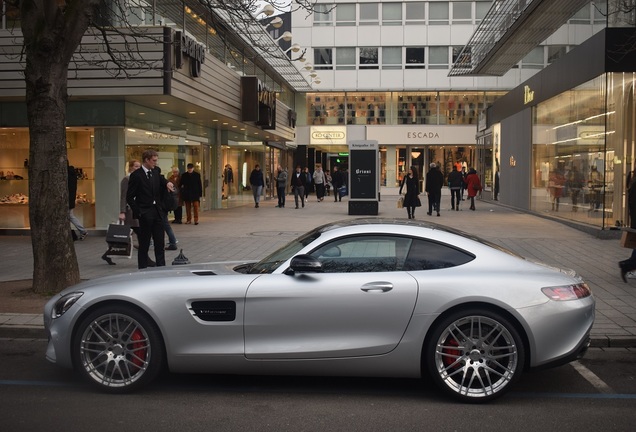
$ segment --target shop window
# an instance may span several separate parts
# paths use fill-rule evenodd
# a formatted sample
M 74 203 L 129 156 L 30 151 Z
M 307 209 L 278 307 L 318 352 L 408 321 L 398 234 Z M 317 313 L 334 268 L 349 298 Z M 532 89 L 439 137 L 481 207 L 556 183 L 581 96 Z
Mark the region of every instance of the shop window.
M 314 70 L 333 70 L 333 64 L 332 49 L 330 48 L 314 48 Z
M 398 93 L 398 124 L 437 124 L 437 100 L 435 92 L 423 93 Z
M 378 62 L 378 47 L 360 47 L 359 50 L 359 69 L 379 69 Z
M 336 70 L 355 70 L 356 66 L 356 49 L 352 47 L 338 47 L 336 50 Z
M 429 2 L 429 25 L 449 25 L 449 2 Z
M 387 26 L 395 26 L 402 25 L 402 3 L 382 3 L 382 25 Z
M 338 4 L 336 8 L 336 26 L 356 26 L 356 4 Z
M 360 19 L 359 26 L 368 25 L 379 25 L 379 3 L 371 3 L 367 4 L 363 3 L 360 3 L 359 6 Z
M 386 98 L 384 93 L 349 93 L 347 96 L 346 113 L 347 119 L 347 124 L 386 124 Z
M 406 7 L 405 19 L 406 25 L 425 25 L 425 2 L 413 2 L 411 3 L 406 3 L 405 7 Z
M 425 47 L 407 47 L 405 51 L 406 51 L 406 63 L 405 65 L 406 69 L 425 69 Z

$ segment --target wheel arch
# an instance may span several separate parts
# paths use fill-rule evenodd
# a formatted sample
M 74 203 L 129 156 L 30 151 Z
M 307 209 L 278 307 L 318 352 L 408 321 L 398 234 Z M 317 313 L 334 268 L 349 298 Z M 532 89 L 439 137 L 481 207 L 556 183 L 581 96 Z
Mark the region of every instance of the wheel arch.
M 422 375 L 427 374 L 425 358 L 425 351 L 431 339 L 432 330 L 443 320 L 448 316 L 458 311 L 467 309 L 478 308 L 502 315 L 505 318 L 513 325 L 520 336 L 522 340 L 524 351 L 524 370 L 528 370 L 531 358 L 530 345 L 527 333 L 524 327 L 515 316 L 505 309 L 493 304 L 482 302 L 470 302 L 453 306 L 439 315 L 433 322 L 429 328 L 425 337 L 421 348 L 420 361 L 421 371 Z
M 73 348 L 75 345 L 78 334 L 78 328 L 87 316 L 96 310 L 106 306 L 122 306 L 129 307 L 144 315 L 155 328 L 161 339 L 161 341 L 164 347 L 162 357 L 162 364 L 169 368 L 167 357 L 165 338 L 161 329 L 154 318 L 144 309 L 134 303 L 122 300 L 108 300 L 96 303 L 95 303 L 82 312 L 77 318 L 74 323 L 69 348 L 70 352 L 69 353 L 74 370 L 77 366 L 73 354 Z

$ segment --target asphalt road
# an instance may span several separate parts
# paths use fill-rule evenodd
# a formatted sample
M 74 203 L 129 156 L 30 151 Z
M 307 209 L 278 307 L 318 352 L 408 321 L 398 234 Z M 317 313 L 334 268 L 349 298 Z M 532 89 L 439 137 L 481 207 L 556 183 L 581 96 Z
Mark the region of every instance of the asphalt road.
M 5 339 L 0 339 L 0 399 L 2 430 L 9 431 L 137 431 L 389 431 L 555 431 L 632 431 L 636 422 L 636 379 L 634 351 L 626 349 L 591 349 L 586 357 L 578 362 L 553 369 L 525 374 L 511 392 L 495 402 L 485 405 L 459 404 L 442 396 L 427 380 L 196 375 L 166 374 L 140 393 L 116 396 L 100 393 L 80 380 L 77 374 L 48 363 L 43 357 L 47 341 L 40 339 Z

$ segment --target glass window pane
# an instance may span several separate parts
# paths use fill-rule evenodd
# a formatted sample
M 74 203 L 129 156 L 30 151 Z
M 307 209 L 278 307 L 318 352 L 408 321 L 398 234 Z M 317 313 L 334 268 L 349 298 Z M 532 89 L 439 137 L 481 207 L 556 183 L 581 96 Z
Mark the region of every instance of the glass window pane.
M 449 14 L 449 4 L 446 2 L 434 2 L 436 3 L 429 2 L 429 24 L 436 25 L 444 24 L 448 24 Z
M 340 70 L 350 70 L 355 69 L 356 62 L 355 53 L 355 48 L 343 47 L 338 47 L 336 50 L 336 68 Z
M 332 48 L 314 48 L 314 69 L 332 69 Z
M 397 68 L 401 69 L 402 63 L 402 47 L 382 47 L 382 62 L 383 66 L 399 66 Z M 390 67 L 390 69 L 393 68 L 395 67 Z
M 406 68 L 409 69 L 416 69 L 414 68 L 420 69 L 424 68 L 425 58 L 425 49 L 422 47 L 406 47 Z
M 336 25 L 355 25 L 356 17 L 356 4 L 338 4 L 336 10 Z
M 476 17 L 475 17 L 477 21 L 481 21 L 486 15 L 492 5 L 492 1 L 483 2 L 485 1 L 478 1 L 480 2 L 476 2 Z
M 314 25 L 331 25 L 333 21 L 333 5 L 329 4 L 316 4 L 315 7 L 313 16 L 314 18 Z
M 378 11 L 378 3 L 371 3 L 367 4 L 359 4 L 360 22 L 364 21 L 369 22 L 373 22 L 377 23 L 379 18 Z
M 429 66 L 434 69 L 434 65 L 439 67 L 441 66 L 448 67 L 448 46 L 442 46 L 440 47 L 429 47 Z
M 401 24 L 402 16 L 402 3 L 387 3 L 382 5 L 382 16 L 383 22 L 399 21 L 399 24 Z
M 425 2 L 414 2 L 412 3 L 406 3 L 406 12 L 405 16 L 407 22 L 412 21 L 421 21 L 425 20 Z
M 544 64 L 544 47 L 540 46 L 535 48 L 523 58 L 522 63 L 522 67 L 527 68 L 543 68 Z
M 362 48 L 362 47 L 358 49 L 360 54 L 359 57 L 360 69 L 378 69 L 378 48 Z
M 590 23 L 591 13 L 590 4 L 586 4 L 584 7 L 574 14 L 572 18 L 570 19 L 570 23 L 577 24 L 588 24 Z
M 472 20 L 472 3 L 468 2 L 452 2 L 453 14 L 453 21 L 460 20 L 460 21 L 465 20 Z

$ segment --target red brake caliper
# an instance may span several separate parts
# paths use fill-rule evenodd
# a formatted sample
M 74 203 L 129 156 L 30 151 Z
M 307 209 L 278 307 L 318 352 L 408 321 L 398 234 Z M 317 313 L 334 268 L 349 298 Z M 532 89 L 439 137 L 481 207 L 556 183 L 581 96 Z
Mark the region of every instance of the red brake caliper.
M 460 350 L 446 348 L 442 351 L 446 354 L 442 359 L 445 366 L 448 367 L 454 363 L 461 354 Z M 459 346 L 459 344 L 455 338 L 449 337 L 444 343 L 445 346 Z
M 144 346 L 144 342 L 133 342 L 133 348 L 134 356 L 132 357 L 132 361 L 137 367 L 141 368 L 143 365 L 146 358 L 147 353 L 147 349 L 142 349 Z M 142 332 L 139 329 L 135 329 L 131 336 L 131 341 L 140 341 L 144 339 Z

